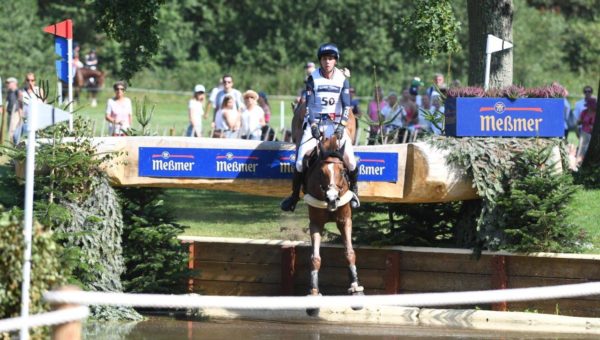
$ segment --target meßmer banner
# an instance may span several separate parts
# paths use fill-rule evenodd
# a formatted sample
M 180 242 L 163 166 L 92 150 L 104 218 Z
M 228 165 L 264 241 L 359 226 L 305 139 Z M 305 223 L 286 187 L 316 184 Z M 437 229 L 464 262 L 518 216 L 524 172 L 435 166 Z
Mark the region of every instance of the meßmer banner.
M 468 136 L 493 137 L 562 137 L 564 133 L 564 98 L 522 98 L 514 100 L 506 98 L 460 98 L 447 98 L 445 105 L 445 127 L 446 135 L 464 137 Z
M 292 177 L 295 160 L 295 152 L 290 150 L 265 150 L 231 149 L 182 148 L 139 147 L 139 177 L 146 177 L 187 178 L 242 179 L 287 179 Z M 396 182 L 398 178 L 398 154 L 389 152 L 356 152 L 360 181 Z

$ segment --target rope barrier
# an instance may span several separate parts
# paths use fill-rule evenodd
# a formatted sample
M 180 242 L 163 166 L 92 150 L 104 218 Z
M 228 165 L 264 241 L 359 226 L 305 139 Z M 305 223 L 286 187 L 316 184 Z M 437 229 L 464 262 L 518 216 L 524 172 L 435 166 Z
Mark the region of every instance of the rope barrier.
M 87 318 L 89 315 L 89 308 L 86 306 L 79 306 L 50 312 L 33 315 L 25 318 L 19 317 L 1 320 L 0 321 L 0 333 L 3 332 L 14 331 L 19 330 L 24 327 L 29 328 L 41 326 L 48 326 L 60 324 Z
M 411 294 L 388 295 L 344 296 L 307 296 L 285 297 L 250 297 L 228 296 L 174 295 L 135 294 L 92 292 L 48 292 L 44 294 L 45 300 L 52 303 L 65 303 L 89 305 L 105 305 L 139 307 L 182 308 L 214 308 L 237 309 L 278 309 L 335 308 L 381 306 L 412 306 L 416 307 L 479 304 L 486 303 L 538 300 L 593 295 L 600 295 L 600 282 L 541 287 L 497 290 L 458 292 Z

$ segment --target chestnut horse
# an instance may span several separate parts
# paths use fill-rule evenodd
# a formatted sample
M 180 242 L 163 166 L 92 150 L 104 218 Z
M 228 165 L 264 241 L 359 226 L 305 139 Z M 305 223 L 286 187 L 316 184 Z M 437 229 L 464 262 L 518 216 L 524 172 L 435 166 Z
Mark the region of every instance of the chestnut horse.
M 310 157 L 305 157 L 306 171 L 303 184 L 305 194 L 304 198 L 307 203 L 309 212 L 309 227 L 312 245 L 310 290 L 309 295 L 320 295 L 318 284 L 318 275 L 321 265 L 320 249 L 321 239 L 325 223 L 330 222 L 335 222 L 339 231 L 344 244 L 350 280 L 350 287 L 347 292 L 353 295 L 363 295 L 364 288 L 359 285 L 355 262 L 356 258 L 352 243 L 352 210 L 350 204 L 352 194 L 349 188 L 349 182 L 346 174 L 347 170 L 343 161 L 344 147 L 339 148 L 337 138 L 334 134 L 331 138 L 326 138 L 319 141 L 318 146 Z M 302 133 L 302 122 L 305 112 L 304 104 L 300 104 L 294 111 L 292 134 L 295 141 L 300 141 Z M 347 127 L 352 128 L 349 132 L 353 140 L 355 123 L 353 114 L 351 114 Z M 320 309 L 307 309 L 307 313 L 312 316 L 318 315 Z
M 105 79 L 105 75 L 102 71 L 79 67 L 77 70 L 74 77 L 73 84 L 74 100 L 79 101 L 80 99 L 80 94 L 83 88 L 87 88 L 92 100 L 91 106 L 94 107 L 97 105 L 96 97 L 99 90 L 103 87 Z M 63 81 L 63 98 L 66 98 L 67 87 Z

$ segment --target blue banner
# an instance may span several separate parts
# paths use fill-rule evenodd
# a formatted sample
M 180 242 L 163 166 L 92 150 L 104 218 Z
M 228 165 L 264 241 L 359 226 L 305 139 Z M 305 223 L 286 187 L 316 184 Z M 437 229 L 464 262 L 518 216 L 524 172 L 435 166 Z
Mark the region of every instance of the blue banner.
M 181 148 L 139 147 L 139 154 L 138 167 L 140 177 L 195 178 L 231 179 L 235 178 L 250 179 L 291 179 L 295 163 L 295 152 L 290 150 L 264 150 L 230 149 Z M 356 152 L 360 181 L 370 181 L 396 182 L 398 175 L 398 154 L 382 152 Z
M 505 137 L 562 137 L 564 133 L 564 98 L 521 98 L 513 101 L 507 98 L 447 98 L 445 105 L 445 127 L 446 135 L 453 136 L 473 136 L 490 137 L 494 136 Z
M 61 60 L 55 61 L 57 76 L 60 80 L 68 83 L 68 43 L 67 39 L 57 36 L 55 38 L 55 53 L 60 56 L 61 56 Z

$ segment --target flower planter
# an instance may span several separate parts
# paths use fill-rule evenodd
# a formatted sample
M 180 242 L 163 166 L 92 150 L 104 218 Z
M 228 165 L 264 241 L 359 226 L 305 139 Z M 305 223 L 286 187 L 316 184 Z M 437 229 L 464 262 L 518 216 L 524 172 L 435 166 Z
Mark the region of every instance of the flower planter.
M 560 98 L 521 98 L 514 100 L 503 98 L 486 97 L 484 98 L 448 97 L 445 103 L 445 131 L 447 136 L 466 137 L 562 137 L 564 133 L 564 100 Z

